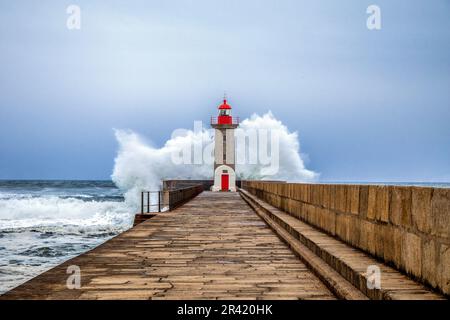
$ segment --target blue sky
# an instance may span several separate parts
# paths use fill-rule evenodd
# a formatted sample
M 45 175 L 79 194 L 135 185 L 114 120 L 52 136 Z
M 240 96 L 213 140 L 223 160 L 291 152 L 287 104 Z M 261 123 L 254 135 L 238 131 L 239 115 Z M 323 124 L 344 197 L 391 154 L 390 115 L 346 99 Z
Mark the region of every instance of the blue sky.
M 225 89 L 237 114 L 243 118 L 270 110 L 291 129 L 299 132 L 302 150 L 308 157 L 307 167 L 320 173 L 322 180 L 366 181 L 450 181 L 450 0 L 421 1 L 401 0 L 377 1 L 348 0 L 342 1 L 257 0 L 245 1 L 226 0 L 156 1 L 42 1 L 0 0 L 0 179 L 107 179 L 111 174 L 117 147 L 112 128 L 129 128 L 146 136 L 156 145 L 162 145 L 176 128 L 191 128 L 194 120 L 209 120 Z M 82 30 L 70 31 L 66 28 L 66 8 L 72 3 L 81 6 Z M 382 30 L 370 32 L 366 26 L 366 8 L 373 3 L 381 7 Z

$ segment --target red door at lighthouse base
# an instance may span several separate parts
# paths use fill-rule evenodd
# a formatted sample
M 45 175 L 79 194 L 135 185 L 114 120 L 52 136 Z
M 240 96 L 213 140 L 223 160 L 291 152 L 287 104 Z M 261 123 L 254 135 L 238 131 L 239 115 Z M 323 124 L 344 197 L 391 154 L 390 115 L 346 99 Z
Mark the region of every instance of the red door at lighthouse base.
M 221 191 L 229 191 L 229 175 L 227 174 L 222 174 L 221 179 Z

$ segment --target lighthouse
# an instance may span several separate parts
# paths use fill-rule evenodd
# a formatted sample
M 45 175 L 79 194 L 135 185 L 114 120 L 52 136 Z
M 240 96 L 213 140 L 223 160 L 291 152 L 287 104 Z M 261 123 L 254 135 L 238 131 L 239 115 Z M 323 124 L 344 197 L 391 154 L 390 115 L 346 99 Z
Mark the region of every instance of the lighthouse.
M 211 117 L 211 125 L 215 130 L 214 169 L 214 184 L 211 189 L 213 191 L 236 192 L 235 154 L 235 141 L 234 130 L 239 126 L 239 118 L 235 117 L 232 117 L 232 109 L 225 97 L 222 104 L 218 108 L 218 117 Z

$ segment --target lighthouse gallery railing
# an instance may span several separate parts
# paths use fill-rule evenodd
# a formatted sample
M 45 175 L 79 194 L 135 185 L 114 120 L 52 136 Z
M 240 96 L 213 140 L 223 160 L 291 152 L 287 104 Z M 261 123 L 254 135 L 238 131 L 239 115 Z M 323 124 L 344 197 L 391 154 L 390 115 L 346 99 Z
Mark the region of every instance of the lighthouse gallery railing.
M 230 124 L 237 125 L 241 122 L 240 121 L 239 117 L 229 117 L 231 118 L 229 123 L 223 123 L 226 124 Z M 211 125 L 215 125 L 219 124 L 219 117 L 213 117 L 215 116 L 211 117 Z

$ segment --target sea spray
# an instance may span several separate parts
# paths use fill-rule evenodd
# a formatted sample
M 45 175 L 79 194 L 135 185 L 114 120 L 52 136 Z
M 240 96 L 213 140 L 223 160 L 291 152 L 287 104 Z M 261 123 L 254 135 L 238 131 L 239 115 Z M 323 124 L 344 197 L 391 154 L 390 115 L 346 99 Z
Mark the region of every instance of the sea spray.
M 270 111 L 262 116 L 254 114 L 248 119 L 243 120 L 239 127 L 240 130 L 243 130 L 246 136 L 248 132 L 255 131 L 275 132 L 279 142 L 278 155 L 279 161 L 277 173 L 272 174 L 265 174 L 268 166 L 260 163 L 256 164 L 246 163 L 237 165 L 237 175 L 242 179 L 280 180 L 295 182 L 308 182 L 315 181 L 319 175 L 311 170 L 306 169 L 305 164 L 300 152 L 300 144 L 297 132 L 290 132 L 286 126 L 281 121 L 276 119 L 272 113 Z M 247 150 L 250 152 L 256 152 L 256 150 Z M 259 144 L 258 148 L 264 147 Z
M 0 231 L 4 230 L 35 229 L 43 229 L 60 234 L 83 234 L 90 233 L 95 234 L 99 228 L 102 233 L 109 228 L 111 232 L 124 229 L 131 225 L 131 211 L 124 202 L 112 201 L 88 201 L 70 197 L 64 198 L 55 196 L 27 197 L 21 196 L 17 198 L 0 199 Z
M 141 190 L 158 190 L 161 186 L 161 179 L 212 179 L 212 164 L 207 157 L 214 138 L 211 130 L 206 127 L 199 130 L 176 129 L 176 133 L 183 132 L 183 134 L 175 134 L 160 148 L 151 145 L 141 136 L 130 130 L 114 130 L 119 147 L 111 180 L 124 192 L 126 201 L 129 205 L 137 207 L 139 200 L 139 194 Z M 243 163 L 237 162 L 236 166 L 237 176 L 242 179 L 281 180 L 301 182 L 302 181 L 312 181 L 318 178 L 318 174 L 306 168 L 300 153 L 300 145 L 297 132 L 289 132 L 288 128 L 275 118 L 273 113 L 269 112 L 261 116 L 255 114 L 241 122 L 238 134 L 245 136 L 251 136 L 251 132 L 265 131 L 276 132 L 279 145 L 278 152 L 279 161 L 276 173 L 267 174 L 268 165 L 261 163 L 253 163 L 248 161 L 250 157 Z M 194 150 L 197 144 L 201 144 L 203 152 L 203 162 L 198 164 L 194 156 L 190 154 L 187 162 L 174 161 L 174 154 L 178 155 L 184 150 Z M 247 155 L 258 152 L 254 146 L 248 145 L 245 151 Z M 241 149 L 238 144 L 237 151 Z M 257 147 L 261 147 L 260 143 Z

